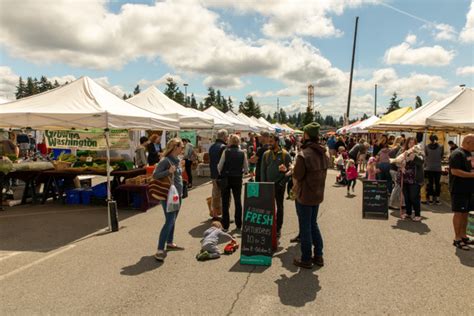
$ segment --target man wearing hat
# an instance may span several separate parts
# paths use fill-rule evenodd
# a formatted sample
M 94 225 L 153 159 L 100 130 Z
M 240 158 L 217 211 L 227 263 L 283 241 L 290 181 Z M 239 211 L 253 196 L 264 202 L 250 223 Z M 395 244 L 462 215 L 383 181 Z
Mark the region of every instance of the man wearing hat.
M 319 133 L 320 125 L 316 123 L 310 123 L 304 127 L 303 144 L 296 158 L 293 173 L 293 178 L 294 186 L 293 190 L 296 199 L 295 203 L 298 217 L 301 246 L 301 258 L 294 258 L 294 265 L 304 268 L 310 268 L 315 264 L 319 266 L 324 266 L 323 253 L 323 239 L 317 223 L 317 219 L 319 207 L 324 198 L 325 181 L 329 164 L 329 158 L 326 152 L 326 148 L 319 144 Z M 313 256 L 311 247 L 314 246 L 314 256 Z

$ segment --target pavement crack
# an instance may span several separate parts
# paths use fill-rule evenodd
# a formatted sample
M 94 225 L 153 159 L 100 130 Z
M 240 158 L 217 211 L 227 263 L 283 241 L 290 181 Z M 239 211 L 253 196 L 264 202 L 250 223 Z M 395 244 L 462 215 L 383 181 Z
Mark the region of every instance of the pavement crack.
M 237 302 L 239 301 L 240 297 L 240 296 L 246 288 L 249 282 L 250 278 L 252 274 L 256 270 L 257 266 L 254 266 L 252 270 L 248 273 L 246 280 L 240 291 L 237 293 L 237 297 L 236 298 L 233 302 L 229 311 L 226 316 L 230 316 L 233 312 L 233 308 L 234 309 Z

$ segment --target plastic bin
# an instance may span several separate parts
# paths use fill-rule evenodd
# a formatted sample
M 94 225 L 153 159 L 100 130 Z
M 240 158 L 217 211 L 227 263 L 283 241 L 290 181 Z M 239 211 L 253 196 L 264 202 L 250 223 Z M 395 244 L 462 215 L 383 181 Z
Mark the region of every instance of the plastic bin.
M 87 205 L 91 204 L 91 198 L 93 194 L 93 191 L 91 189 L 81 190 L 81 198 L 82 204 Z
M 81 193 L 82 189 L 74 189 L 72 190 L 68 190 L 66 193 L 66 203 L 69 204 L 80 204 L 81 202 Z
M 102 199 L 107 197 L 107 182 L 103 182 L 105 183 L 101 183 L 91 188 L 94 196 L 98 198 L 102 198 Z
M 142 200 L 140 194 L 136 193 L 132 193 L 132 207 L 135 209 L 140 209 L 142 205 Z

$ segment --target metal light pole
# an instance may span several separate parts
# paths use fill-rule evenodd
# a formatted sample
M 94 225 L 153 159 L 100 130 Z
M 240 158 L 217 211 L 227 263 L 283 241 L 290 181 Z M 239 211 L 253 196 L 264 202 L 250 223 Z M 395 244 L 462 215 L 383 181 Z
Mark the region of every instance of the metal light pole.
M 374 101 L 375 99 L 374 106 L 374 114 L 376 117 L 377 113 L 377 84 L 375 84 L 375 97 Z
M 188 104 L 187 95 L 187 90 L 188 84 L 186 83 L 182 84 L 184 85 L 185 91 L 185 105 L 187 108 Z
M 353 74 L 355 55 L 356 49 L 357 33 L 359 17 L 356 17 L 355 26 L 354 38 L 353 43 L 352 58 L 350 76 L 349 89 L 347 107 L 346 118 L 346 122 L 344 123 L 348 123 L 349 119 L 350 110 L 351 98 L 352 86 Z

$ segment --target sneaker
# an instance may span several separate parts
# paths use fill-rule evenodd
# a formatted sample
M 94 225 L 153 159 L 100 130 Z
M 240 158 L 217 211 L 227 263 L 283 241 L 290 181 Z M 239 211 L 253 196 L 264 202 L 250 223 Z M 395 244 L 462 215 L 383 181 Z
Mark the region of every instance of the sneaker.
M 412 220 L 415 222 L 421 222 L 422 218 L 419 216 L 415 216 Z
M 406 214 L 402 214 L 401 217 L 402 220 L 406 220 L 408 217 L 408 215 Z
M 324 261 L 323 256 L 314 256 L 313 259 L 313 264 L 317 265 L 318 266 L 323 267 L 324 265 Z
M 307 269 L 311 269 L 313 267 L 313 263 L 310 261 L 302 261 L 301 259 L 295 258 L 293 262 L 293 264 L 299 267 Z
M 165 259 L 167 255 L 163 250 L 158 250 L 156 254 L 154 256 L 157 261 L 164 262 Z
M 210 259 L 210 254 L 206 251 L 202 251 L 201 249 L 201 251 L 196 257 L 197 260 L 200 261 L 204 261 Z

